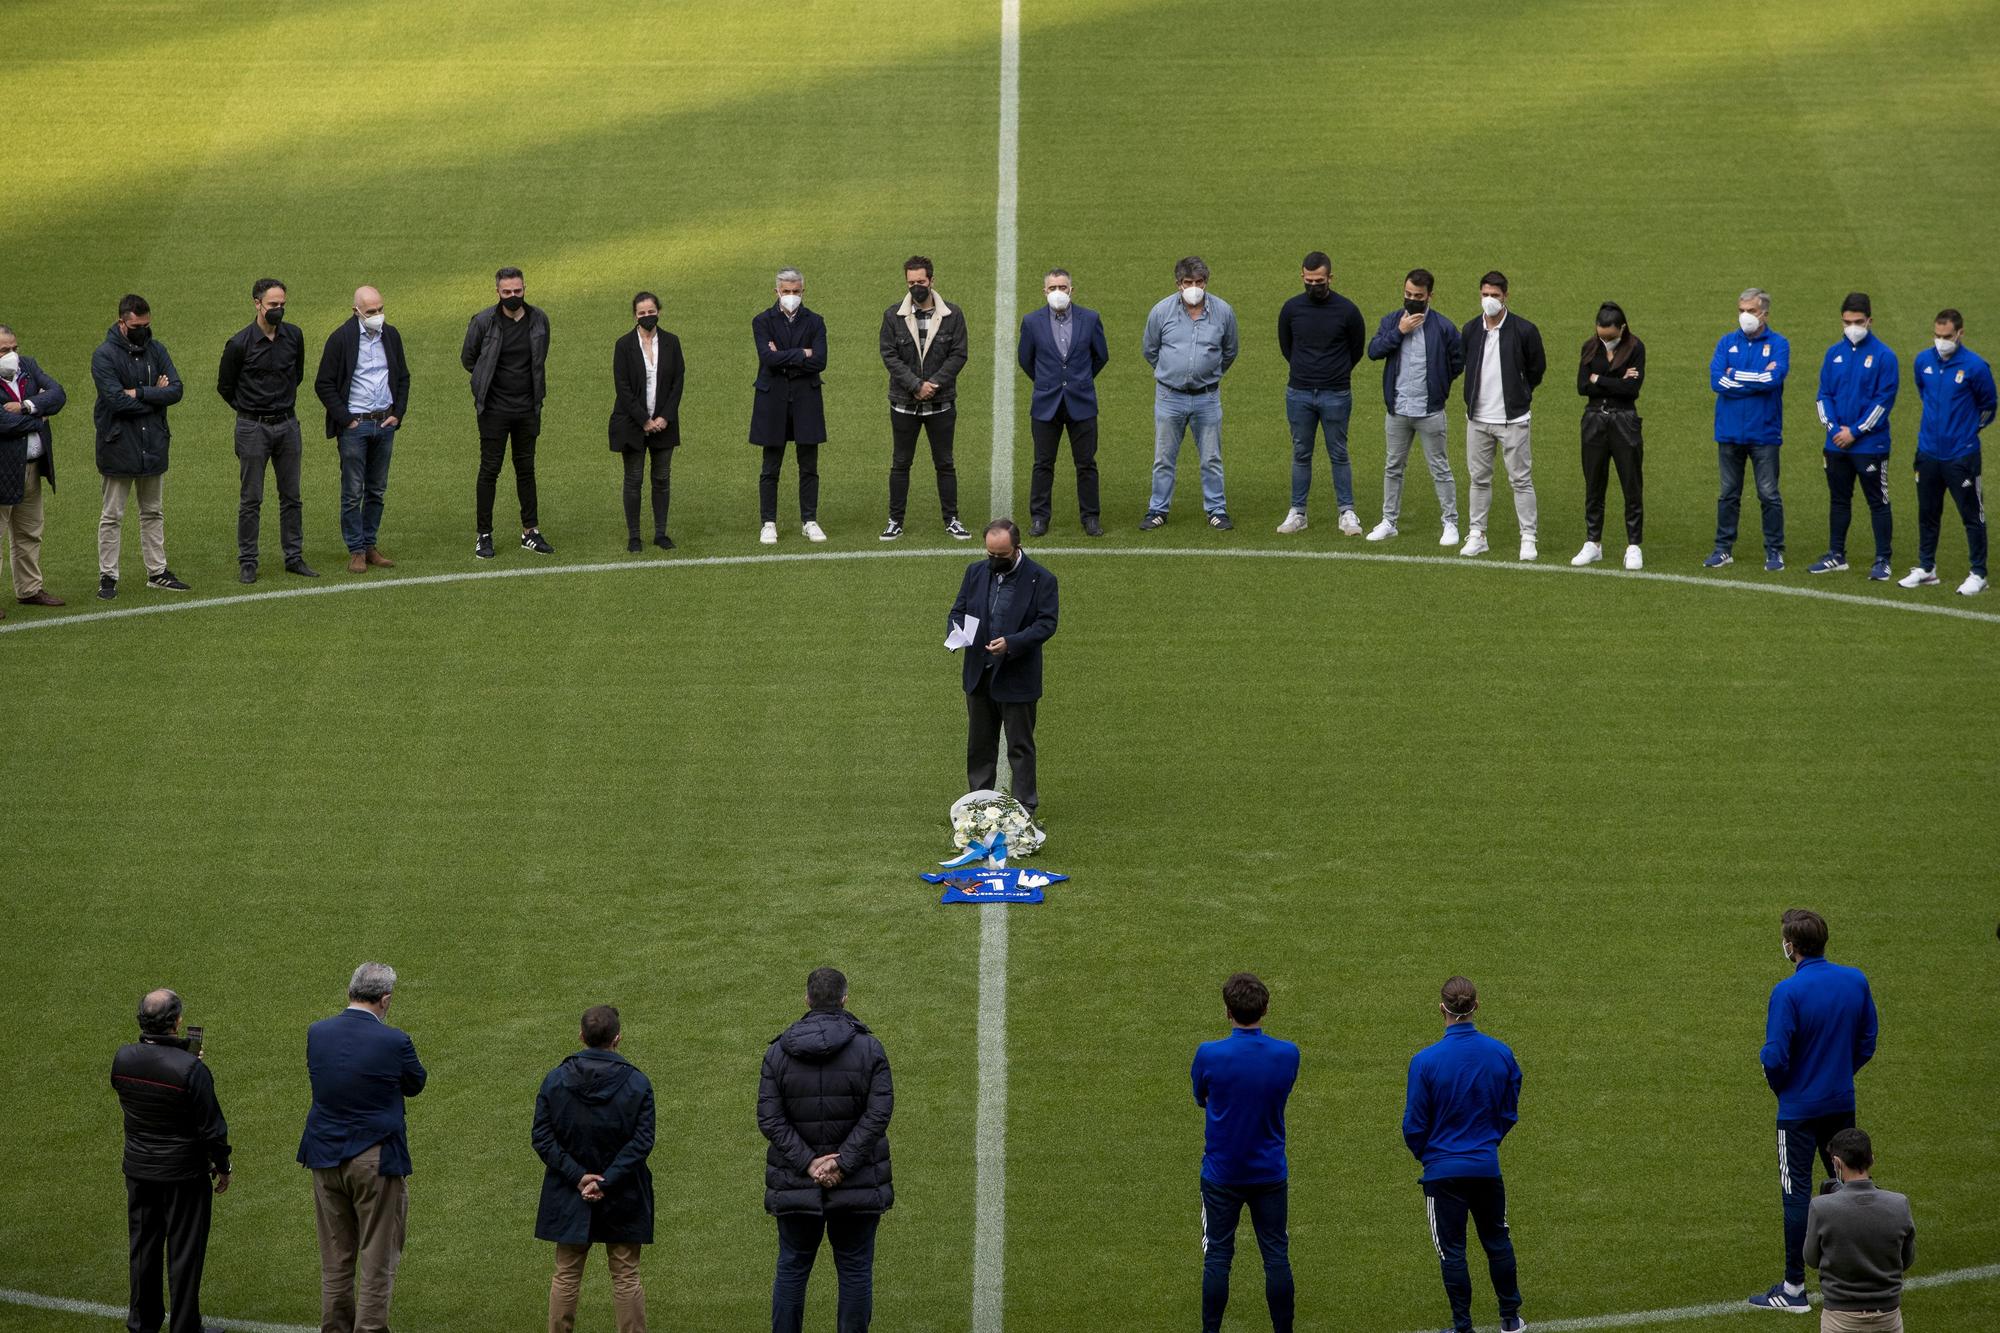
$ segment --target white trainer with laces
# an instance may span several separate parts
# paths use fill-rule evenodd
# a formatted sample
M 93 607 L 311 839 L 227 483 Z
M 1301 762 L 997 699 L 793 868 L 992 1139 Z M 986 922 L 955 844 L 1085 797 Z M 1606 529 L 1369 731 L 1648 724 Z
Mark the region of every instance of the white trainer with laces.
M 802 533 L 810 541 L 816 543 L 824 543 L 827 539 L 827 534 L 816 521 L 809 520 L 802 524 Z
M 1349 536 L 1363 535 L 1363 529 L 1357 515 L 1352 509 L 1342 510 L 1339 519 L 1339 530 L 1341 534 Z
M 1603 550 L 1600 542 L 1586 541 L 1582 546 L 1577 555 L 1572 558 L 1571 565 L 1579 567 L 1600 562 L 1603 558 Z M 1524 554 L 1523 559 L 1530 558 Z M 1524 548 L 1528 544 L 1524 541 Z
M 1379 542 L 1391 539 L 1399 535 L 1396 525 L 1385 519 L 1379 523 L 1365 535 L 1368 542 Z
M 1960 584 L 1956 591 L 1961 595 L 1971 596 L 1986 591 L 1989 582 L 1985 576 L 1977 574 L 1968 574 L 1967 578 Z
M 762 545 L 776 545 L 778 541 L 777 525 L 773 522 L 764 522 L 761 527 L 758 540 Z
M 1531 562 L 1538 559 L 1538 550 L 1536 539 L 1531 537 L 1524 537 L 1521 542 L 1519 550 L 1519 560 L 1523 562 Z
M 1641 547 L 1636 544 L 1629 544 L 1625 550 L 1623 560 L 1625 570 L 1635 571 L 1643 569 L 1643 559 Z
M 1934 571 L 1920 567 L 1913 567 L 1905 577 L 1898 581 L 1900 587 L 1911 589 L 1939 584 L 1940 580 Z
M 1303 510 L 1296 508 L 1291 508 L 1288 512 L 1284 520 L 1276 529 L 1277 533 L 1287 535 L 1294 534 L 1304 530 L 1308 527 L 1307 516 Z
M 1450 547 L 1458 545 L 1460 541 L 1460 531 L 1456 523 L 1446 523 L 1438 544 L 1444 547 Z
M 1478 556 L 1486 553 L 1489 549 L 1488 541 L 1484 532 L 1476 528 L 1471 530 L 1469 537 L 1459 552 L 1461 556 L 1470 557 Z

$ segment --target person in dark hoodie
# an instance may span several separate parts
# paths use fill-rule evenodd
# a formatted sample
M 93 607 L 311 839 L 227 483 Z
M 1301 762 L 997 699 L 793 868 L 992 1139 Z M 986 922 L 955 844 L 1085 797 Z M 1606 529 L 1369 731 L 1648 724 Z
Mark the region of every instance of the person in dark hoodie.
M 591 1244 L 603 1243 L 611 1278 L 617 1333 L 645 1333 L 645 1297 L 639 1273 L 640 1247 L 654 1240 L 654 1196 L 647 1159 L 655 1142 L 655 1104 L 651 1081 L 616 1050 L 623 1036 L 617 1008 L 600 1004 L 583 1012 L 580 1037 L 585 1049 L 568 1057 L 545 1077 L 536 1099 L 531 1142 L 546 1166 L 534 1235 L 557 1245 L 556 1266 L 549 1296 L 549 1333 L 571 1333 L 575 1325 L 583 1270 Z
M 772 1301 L 773 1333 L 796 1333 L 803 1328 L 806 1288 L 823 1235 L 832 1247 L 839 1285 L 838 1333 L 864 1333 L 871 1321 L 874 1244 L 880 1218 L 894 1203 L 887 1132 L 894 1101 L 889 1063 L 880 1040 L 846 1010 L 848 991 L 846 976 L 829 966 L 815 969 L 807 979 L 808 1012 L 771 1042 L 762 1064 L 756 1119 L 767 1141 L 765 1208 L 776 1218 L 779 1246 Z

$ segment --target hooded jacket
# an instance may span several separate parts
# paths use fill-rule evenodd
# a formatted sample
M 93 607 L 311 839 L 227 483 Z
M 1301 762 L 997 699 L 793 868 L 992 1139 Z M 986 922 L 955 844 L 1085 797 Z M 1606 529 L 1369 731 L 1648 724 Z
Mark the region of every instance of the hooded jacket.
M 886 1134 L 893 1110 L 893 1090 L 886 1052 L 867 1027 L 843 1008 L 812 1009 L 769 1044 L 762 1066 L 757 1109 L 758 1126 L 768 1140 L 765 1207 L 771 1214 L 840 1212 L 881 1213 L 893 1205 L 889 1145 Z M 831 1189 L 822 1188 L 807 1171 L 813 1159 L 835 1153 L 843 1179 Z
M 587 1048 L 568 1057 L 546 1076 L 536 1097 L 531 1142 L 546 1166 L 535 1227 L 537 1239 L 571 1245 L 636 1243 L 649 1245 L 654 1239 L 654 1201 L 652 1179 L 647 1160 L 655 1140 L 655 1106 L 653 1088 L 646 1076 L 615 1050 Z M 586 1173 L 602 1175 L 603 1200 L 592 1203 L 579 1194 L 578 1183 Z
M 116 477 L 151 477 L 166 473 L 170 436 L 166 409 L 182 400 L 183 386 L 165 346 L 155 338 L 140 347 L 130 342 L 115 323 L 92 356 L 91 370 L 95 389 L 96 463 L 101 475 Z M 162 387 L 156 381 L 163 376 L 169 382 Z

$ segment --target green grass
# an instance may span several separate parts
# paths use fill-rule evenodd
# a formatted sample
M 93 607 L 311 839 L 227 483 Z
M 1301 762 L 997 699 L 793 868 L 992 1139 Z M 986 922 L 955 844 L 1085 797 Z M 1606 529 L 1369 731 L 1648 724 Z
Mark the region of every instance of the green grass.
M 1008 1323 L 1011 1330 L 1160 1329 L 1192 1319 L 1200 1120 L 1184 1085 L 1193 1045 L 1219 1029 L 1215 983 L 1247 965 L 1274 984 L 1273 1028 L 1307 1052 L 1291 1118 L 1301 1328 L 1405 1330 L 1439 1322 L 1442 1298 L 1397 1120 L 1405 1059 L 1434 1036 L 1436 984 L 1465 970 L 1527 1071 L 1524 1119 L 1505 1156 L 1531 1320 L 1724 1299 L 1767 1285 L 1779 1259 L 1768 1097 L 1753 1065 L 1783 906 L 1815 904 L 1877 987 L 1885 1038 L 1861 1090 L 1886 1182 L 1913 1195 L 1930 1273 L 2000 1257 L 1990 1102 L 2000 1063 L 1978 1003 L 1994 981 L 1992 625 L 1627 580 L 1449 567 L 1052 554 L 1065 603 L 1041 729 L 1050 863 L 1075 881 L 1011 916 Z M 0 1287 L 123 1300 L 117 1113 L 103 1073 L 142 989 L 173 983 L 206 1026 L 240 1171 L 219 1211 L 204 1302 L 213 1315 L 307 1322 L 317 1293 L 308 1183 L 291 1159 L 307 1101 L 301 1039 L 362 956 L 391 960 L 433 1087 L 412 1106 L 413 1208 L 397 1321 L 422 1330 L 533 1326 L 545 1297 L 548 1249 L 530 1238 L 539 1167 L 525 1141 L 533 1091 L 589 1002 L 615 1001 L 661 1094 L 660 1236 L 646 1263 L 657 1326 L 754 1330 L 765 1317 L 772 1251 L 751 1102 L 761 1046 L 795 1014 L 804 972 L 835 960 L 896 1063 L 898 1206 L 882 1233 L 878 1327 L 958 1331 L 969 1321 L 978 929 L 914 878 L 941 850 L 963 728 L 955 672 L 936 650 L 957 562 L 910 558 L 508 579 L 240 605 L 0 637 L 12 684 L 1 954 L 21 1031 L 0 1094 L 18 1131 L 0 1145 Z M 426 4 L 20 5 L 44 58 L 16 71 L 10 127 L 40 158 L 0 211 L 13 260 L 0 317 L 70 390 L 44 564 L 69 613 L 96 610 L 86 361 L 123 290 L 144 291 L 185 379 L 166 514 L 171 562 L 204 596 L 234 589 L 234 471 L 213 363 L 261 273 L 284 277 L 314 353 L 359 281 L 381 286 L 416 376 L 382 537 L 404 576 L 468 570 L 473 437 L 456 349 L 496 265 L 517 262 L 555 325 L 542 460 L 544 525 L 564 562 L 623 558 L 605 371 L 633 289 L 660 291 L 691 366 L 672 527 L 688 556 L 755 553 L 747 329 L 779 263 L 798 263 L 832 329 L 822 516 L 838 550 L 875 550 L 887 446 L 874 327 L 914 249 L 973 322 L 958 458 L 968 520 L 987 508 L 997 57 L 992 6 L 588 6 L 507 16 Z M 1723 5 L 1213 6 L 1027 2 L 1022 61 L 1020 299 L 1057 263 L 1109 322 L 1113 361 L 1102 382 L 1108 547 L 1139 546 L 1151 431 L 1138 328 L 1181 254 L 1202 253 L 1243 322 L 1245 353 L 1224 391 L 1233 535 L 1214 538 L 1176 509 L 1172 544 L 1276 548 L 1289 467 L 1272 319 L 1312 246 L 1373 320 L 1420 263 L 1457 320 L 1485 267 L 1506 269 L 1555 366 L 1535 417 L 1546 559 L 1581 537 L 1567 361 L 1600 298 L 1620 299 L 1649 345 L 1648 563 L 1683 572 L 1708 548 L 1715 493 L 1703 367 L 1742 286 L 1768 286 L 1801 370 L 1790 397 L 1791 585 L 1824 538 L 1809 385 L 1843 291 L 1870 289 L 1880 331 L 1909 359 L 1942 304 L 1965 309 L 1977 348 L 2000 291 L 1969 241 L 2000 199 L 2000 20 L 1979 4 L 1751 13 Z M 332 448 L 308 438 L 307 554 L 340 580 Z M 1991 1323 L 2000 1286 L 1913 1292 L 1911 1317 L 1939 1330 Z M 1379 504 L 1379 398 L 1361 378 L 1353 434 L 1363 513 Z M 1428 554 L 1429 489 L 1414 482 L 1398 552 Z M 1322 466 L 1307 550 L 1338 549 Z M 61 1330 L 88 1322 L 0 1307 L 0 1328 Z M 1242 1271 L 1233 1327 L 1258 1327 L 1257 1283 Z M 1898 473 L 1899 561 L 1914 548 L 1914 504 Z M 920 466 L 911 543 L 936 543 Z M 138 581 L 133 536 L 120 608 L 157 603 Z

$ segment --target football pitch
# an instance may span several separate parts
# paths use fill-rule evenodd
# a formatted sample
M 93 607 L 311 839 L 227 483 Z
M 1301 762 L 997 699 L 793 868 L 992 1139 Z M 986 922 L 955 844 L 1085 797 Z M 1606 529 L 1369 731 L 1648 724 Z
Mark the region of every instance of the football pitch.
M 237 1166 L 217 1209 L 202 1300 L 209 1319 L 310 1326 L 319 1298 L 310 1180 L 293 1159 L 308 1100 L 303 1037 L 364 957 L 387 960 L 431 1085 L 410 1104 L 411 1234 L 396 1286 L 396 1326 L 428 1333 L 540 1327 L 552 1254 L 531 1236 L 542 1167 L 527 1143 L 535 1089 L 594 1002 L 621 1007 L 627 1053 L 659 1089 L 658 1236 L 643 1267 L 654 1328 L 767 1327 L 774 1244 L 753 1109 L 758 1061 L 818 964 L 839 965 L 896 1070 L 895 1204 L 878 1242 L 876 1327 L 978 1333 L 1197 1328 L 1201 1134 L 1187 1062 L 1225 1023 L 1217 985 L 1240 968 L 1271 983 L 1270 1029 L 1305 1052 L 1288 1119 L 1300 1329 L 1409 1333 L 1449 1322 L 1400 1115 L 1408 1055 L 1437 1036 L 1437 985 L 1463 972 L 1526 1072 L 1521 1121 L 1502 1152 L 1530 1325 L 1728 1330 L 1782 1266 L 1772 1101 L 1755 1060 L 1787 906 L 1826 914 L 1833 958 L 1870 973 L 1883 1035 L 1858 1091 L 1883 1186 L 1910 1194 L 1919 1232 L 1911 1327 L 1967 1333 L 2000 1325 L 2000 1048 L 1984 1010 L 1999 981 L 1999 599 L 1954 597 L 1965 541 L 1948 510 L 1935 589 L 1803 573 L 1827 538 L 1812 379 L 1854 288 L 1906 366 L 1891 470 L 1898 574 L 1915 562 L 1913 359 L 1941 306 L 1965 311 L 1969 347 L 1999 352 L 2000 9 L 1972 0 L 1921 5 L 1058 3 L 991 2 L 579 5 L 19 0 L 7 12 L 38 54 L 13 68 L 0 319 L 66 388 L 43 560 L 58 611 L 5 605 L 0 660 L 9 684 L 1 945 L 15 1030 L 0 1088 L 0 1292 L 122 1307 L 126 1242 L 111 1058 L 145 989 L 173 985 L 203 1026 Z M 945 908 L 917 875 L 947 853 L 965 731 L 957 663 L 938 646 L 968 548 L 943 538 L 920 460 L 902 545 L 878 544 L 890 442 L 876 328 L 914 251 L 972 328 L 956 451 L 965 521 L 1026 509 L 1030 450 L 1012 326 L 1059 264 L 1110 333 L 1101 397 L 1105 538 L 1080 534 L 1064 455 L 1051 534 L 1028 548 L 1063 584 L 1039 727 L 1046 866 L 1071 875 L 1040 907 Z M 1322 454 L 1306 533 L 1280 538 L 1291 464 L 1274 319 L 1314 247 L 1373 326 L 1416 265 L 1436 271 L 1438 309 L 1464 324 L 1492 267 L 1549 347 L 1534 419 L 1543 560 L 1517 564 L 1505 484 L 1484 561 L 1441 550 L 1422 467 L 1405 484 L 1402 535 L 1380 546 L 1340 535 Z M 306 398 L 305 538 L 316 584 L 280 573 L 269 495 L 262 584 L 235 584 L 236 468 L 214 366 L 263 275 L 282 278 L 313 363 L 360 282 L 380 287 L 414 377 L 380 540 L 398 568 L 358 578 L 341 569 L 336 456 Z M 146 590 L 129 526 L 120 599 L 97 602 L 89 360 L 125 291 L 144 293 L 186 384 L 166 487 L 167 554 L 191 595 Z M 558 553 L 472 560 L 476 435 L 458 348 L 501 263 L 517 265 L 553 325 L 540 456 L 542 528 Z M 1783 463 L 1791 569 L 1706 571 L 1716 492 L 1707 357 L 1753 285 L 1794 347 Z M 1203 527 L 1191 446 L 1169 526 L 1144 535 L 1153 397 L 1139 330 L 1188 253 L 1239 315 L 1244 352 L 1222 388 L 1232 533 Z M 1649 346 L 1646 573 L 1570 570 L 1582 527 L 1573 358 L 1608 298 Z M 820 547 L 799 537 L 788 459 L 776 551 L 758 545 L 749 322 L 788 263 L 830 328 Z M 617 460 L 606 449 L 611 349 L 639 288 L 659 293 L 689 365 L 668 554 L 625 555 Z M 1357 371 L 1351 446 L 1364 523 L 1381 504 L 1380 368 Z M 0 1328 L 40 1333 L 110 1326 L 101 1315 L 0 1303 Z M 1246 1234 L 1228 1327 L 1267 1327 Z M 581 1326 L 609 1326 L 601 1259 L 592 1259 Z M 822 1258 L 811 1326 L 832 1326 L 832 1274 Z M 1464 505 L 1463 409 L 1454 388 L 1449 436 Z M 1475 1312 L 1497 1323 L 1476 1254 Z

